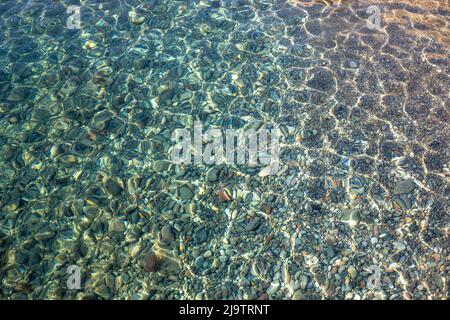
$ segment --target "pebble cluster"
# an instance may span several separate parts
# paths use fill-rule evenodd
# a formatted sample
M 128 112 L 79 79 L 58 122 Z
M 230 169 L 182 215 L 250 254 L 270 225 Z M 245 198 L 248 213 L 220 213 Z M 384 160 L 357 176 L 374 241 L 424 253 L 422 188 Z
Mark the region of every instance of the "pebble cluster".
M 382 30 L 367 27 L 367 1 L 231 0 L 82 0 L 80 30 L 66 28 L 67 8 L 73 1 L 4 0 L 0 5 L 0 299 L 448 299 L 449 173 L 449 9 L 447 1 L 370 1 L 383 8 Z M 173 130 L 192 127 L 199 120 L 205 129 L 279 127 L 281 132 L 280 169 L 275 175 L 261 174 L 261 166 L 237 165 L 175 164 L 170 161 Z M 81 290 L 67 288 L 67 267 L 75 265 L 81 269 Z M 379 288 L 369 285 L 374 266 L 380 270 Z

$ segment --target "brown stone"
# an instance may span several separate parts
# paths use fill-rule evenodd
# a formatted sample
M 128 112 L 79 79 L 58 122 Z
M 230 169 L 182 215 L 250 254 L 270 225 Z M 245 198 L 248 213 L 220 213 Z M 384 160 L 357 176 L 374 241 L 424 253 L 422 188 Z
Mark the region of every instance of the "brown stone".
M 149 272 L 155 272 L 157 271 L 158 261 L 156 254 L 152 252 L 153 253 L 146 254 L 144 257 L 142 262 L 143 266 L 144 269 Z
M 270 215 L 272 212 L 273 208 L 269 205 L 265 203 L 262 206 L 262 208 L 263 212 L 267 214 L 268 215 Z

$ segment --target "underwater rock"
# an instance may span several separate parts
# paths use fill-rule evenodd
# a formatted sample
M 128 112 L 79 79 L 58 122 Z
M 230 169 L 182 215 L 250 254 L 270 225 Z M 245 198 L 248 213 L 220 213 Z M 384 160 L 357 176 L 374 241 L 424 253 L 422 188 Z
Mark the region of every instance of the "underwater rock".
M 158 267 L 158 259 L 156 254 L 152 252 L 147 254 L 143 257 L 143 258 L 141 262 L 142 267 L 147 271 L 153 273 L 157 271 Z
M 399 181 L 395 184 L 393 192 L 396 195 L 405 194 L 409 193 L 413 191 L 415 187 L 415 183 L 410 179 L 406 180 Z
M 20 102 L 25 100 L 26 99 L 27 99 L 31 92 L 31 89 L 27 87 L 21 87 L 16 87 L 12 89 L 7 97 L 7 100 L 13 102 Z
M 161 230 L 161 236 L 162 240 L 169 244 L 173 242 L 175 239 L 175 235 L 174 235 L 172 227 L 169 225 L 165 225 Z
M 351 226 L 353 226 L 357 225 L 360 221 L 360 216 L 358 212 L 356 210 L 352 209 L 342 209 L 342 212 L 340 218 L 341 221 L 347 223 Z
M 255 231 L 259 227 L 261 222 L 260 218 L 257 217 L 253 219 L 247 224 L 246 229 L 248 231 Z
M 322 68 L 316 68 L 312 70 L 311 69 L 312 77 L 307 83 L 308 86 L 312 88 L 320 91 L 329 92 L 334 91 L 335 89 L 336 84 L 335 79 L 330 71 L 326 69 Z

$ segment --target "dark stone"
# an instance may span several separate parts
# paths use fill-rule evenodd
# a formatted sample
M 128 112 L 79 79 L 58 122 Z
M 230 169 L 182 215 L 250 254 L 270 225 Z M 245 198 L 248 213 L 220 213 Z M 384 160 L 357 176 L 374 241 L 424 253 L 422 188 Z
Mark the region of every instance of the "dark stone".
M 335 80 L 333 76 L 330 71 L 327 70 L 322 68 L 316 68 L 312 71 L 313 73 L 313 77 L 307 83 L 308 86 L 314 89 L 321 91 L 329 92 L 334 90 L 336 85 Z
M 202 229 L 195 233 L 194 232 L 193 238 L 197 243 L 201 243 L 205 241 L 206 241 L 208 235 L 206 229 L 202 228 Z
M 143 268 L 147 271 L 153 273 L 157 271 L 158 264 L 158 260 L 156 254 L 152 252 L 144 256 L 142 263 Z
M 174 241 L 175 239 L 175 237 L 173 233 L 172 227 L 170 225 L 166 225 L 162 228 L 161 232 L 161 236 L 162 240 L 166 242 L 166 243 L 170 243 Z
M 151 60 L 147 58 L 139 58 L 141 59 L 137 59 L 134 63 L 134 66 L 136 70 L 140 70 L 144 69 L 151 64 Z
M 110 195 L 116 196 L 122 193 L 123 190 L 119 183 L 116 180 L 109 178 L 105 181 L 104 185 L 106 190 Z
M 256 231 L 260 225 L 260 219 L 257 217 L 253 219 L 247 224 L 246 229 L 248 231 Z
M 395 186 L 393 192 L 396 195 L 405 194 L 409 193 L 413 191 L 415 187 L 415 183 L 410 179 L 407 180 L 399 181 L 395 184 Z

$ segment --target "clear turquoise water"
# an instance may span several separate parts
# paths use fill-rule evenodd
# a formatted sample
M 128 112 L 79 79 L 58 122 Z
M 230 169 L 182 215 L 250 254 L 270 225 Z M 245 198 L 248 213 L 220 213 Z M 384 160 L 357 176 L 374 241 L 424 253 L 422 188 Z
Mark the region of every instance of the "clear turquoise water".
M 156 0 L 152 1 L 16 1 L 0 1 L 0 298 L 10 299 L 443 299 L 448 294 L 449 86 L 448 2 L 442 1 L 371 1 L 381 9 L 381 29 L 371 29 L 367 23 L 371 18 L 366 1 L 190 1 Z M 279 127 L 281 134 L 280 170 L 274 175 L 261 177 L 261 167 L 231 164 L 213 165 L 202 164 L 176 165 L 169 162 L 174 129 L 191 127 L 196 120 L 206 128 Z M 81 5 L 80 29 L 67 29 L 68 5 Z M 380 268 L 380 288 L 369 289 L 370 267 Z M 79 289 L 71 287 L 74 274 L 67 273 L 69 265 L 80 269 Z

